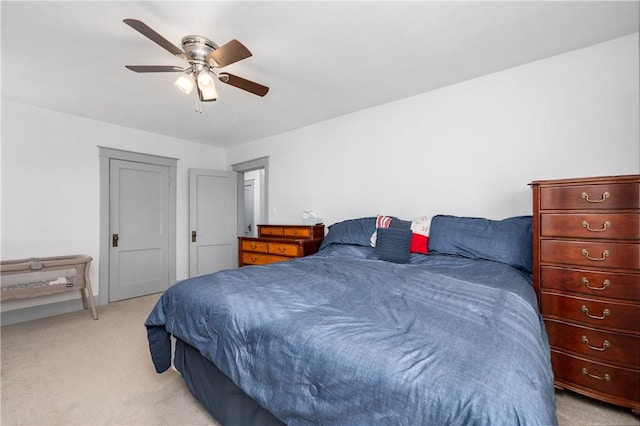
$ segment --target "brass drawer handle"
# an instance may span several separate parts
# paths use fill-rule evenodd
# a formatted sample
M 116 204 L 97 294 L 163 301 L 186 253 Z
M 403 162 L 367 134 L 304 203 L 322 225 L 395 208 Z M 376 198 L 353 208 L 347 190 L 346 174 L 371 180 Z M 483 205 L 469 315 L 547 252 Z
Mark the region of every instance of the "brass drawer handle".
M 600 287 L 594 287 L 590 286 L 590 282 L 589 281 L 586 277 L 582 277 L 581 281 L 586 287 L 592 290 L 602 291 L 609 287 L 610 285 L 610 281 L 609 279 L 605 279 L 602 286 Z
M 603 375 L 605 376 L 599 376 L 591 374 L 589 372 L 586 368 L 582 368 L 581 373 L 582 371 L 582 374 L 590 377 L 596 379 L 606 381 L 610 381 L 611 379 L 610 375 L 608 374 Z
M 258 247 L 256 243 L 252 242 L 251 244 L 250 242 L 250 248 L 252 249 L 256 249 Z
M 606 201 L 610 196 L 609 192 L 605 192 L 602 194 L 602 198 L 599 200 L 591 200 L 586 192 L 583 192 L 580 197 L 590 203 L 600 203 Z
M 598 351 L 604 351 L 609 348 L 612 346 L 608 340 L 604 340 L 602 347 L 598 348 L 600 347 L 591 346 L 587 337 L 583 335 L 581 339 L 582 342 L 590 349 Z
M 604 261 L 610 254 L 608 250 L 604 250 L 601 257 L 599 258 L 589 257 L 589 252 L 585 249 L 584 248 L 580 251 L 582 255 L 589 260 L 594 261 Z
M 286 252 L 286 247 L 282 246 L 279 246 L 278 249 L 279 252 L 282 253 Z
M 257 262 L 258 258 L 254 256 L 250 256 L 250 261 L 253 263 Z
M 608 308 L 604 309 L 603 314 L 602 316 L 598 316 L 590 314 L 589 315 L 589 310 L 587 306 L 583 305 L 581 307 L 581 311 L 586 314 L 589 318 L 595 319 L 602 320 L 609 316 L 611 312 Z
M 598 229 L 591 228 L 589 223 L 587 221 L 583 221 L 582 223 L 582 227 L 586 228 L 588 231 L 593 232 L 603 232 L 607 230 L 611 225 L 609 221 L 605 221 L 602 228 Z

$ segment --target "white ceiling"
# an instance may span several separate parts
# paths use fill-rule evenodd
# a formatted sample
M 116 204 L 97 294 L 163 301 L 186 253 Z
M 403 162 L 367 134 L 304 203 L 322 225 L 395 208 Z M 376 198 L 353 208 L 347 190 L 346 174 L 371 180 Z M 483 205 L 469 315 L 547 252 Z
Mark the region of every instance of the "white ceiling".
M 370 2 L 308 1 L 156 2 L 107 2 L 1 1 L 2 98 L 114 124 L 221 147 L 262 138 L 497 71 L 633 33 L 639 32 L 639 1 L 538 1 L 466 2 L 458 1 Z M 221 45 L 235 37 L 250 49 L 254 56 L 222 69 L 271 87 L 264 99 L 222 83 L 218 84 L 219 101 L 202 105 L 203 114 L 195 113 L 197 95 L 184 95 L 172 85 L 178 73 L 136 74 L 123 65 L 187 65 L 122 22 L 125 17 L 139 19 L 179 47 L 182 37 L 191 33 L 204 36 Z

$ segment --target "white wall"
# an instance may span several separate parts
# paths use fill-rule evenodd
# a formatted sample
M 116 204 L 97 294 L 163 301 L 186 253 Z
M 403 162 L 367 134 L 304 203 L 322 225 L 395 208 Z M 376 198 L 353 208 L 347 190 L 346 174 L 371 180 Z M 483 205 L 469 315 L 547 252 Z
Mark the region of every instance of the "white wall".
M 91 280 L 94 293 L 98 294 L 99 222 L 99 146 L 169 157 L 178 158 L 177 177 L 177 224 L 176 273 L 177 279 L 188 278 L 189 220 L 188 207 L 188 168 L 225 169 L 226 155 L 224 151 L 204 145 L 91 120 L 3 100 L 2 107 L 1 175 L 2 179 L 1 258 L 8 259 L 83 254 L 92 256 Z M 27 300 L 2 302 L 2 311 L 79 297 L 79 293 Z
M 507 70 L 279 135 L 251 142 L 227 151 L 229 164 L 269 155 L 269 198 L 271 222 L 300 222 L 302 210 L 314 210 L 328 224 L 347 218 L 384 213 L 408 219 L 426 214 L 442 213 L 500 218 L 532 213 L 529 184 L 532 180 L 601 175 L 634 174 L 640 173 L 638 34 L 608 42 Z

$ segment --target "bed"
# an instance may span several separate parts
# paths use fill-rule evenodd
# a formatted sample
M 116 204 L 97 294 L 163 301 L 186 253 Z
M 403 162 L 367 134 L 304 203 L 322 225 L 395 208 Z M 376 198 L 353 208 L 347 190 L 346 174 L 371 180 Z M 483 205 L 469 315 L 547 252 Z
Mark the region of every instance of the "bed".
M 146 321 L 151 357 L 159 374 L 175 364 L 192 393 L 217 420 L 224 424 L 353 425 L 557 425 L 549 345 L 531 281 L 531 216 L 495 220 L 439 215 L 431 219 L 426 253 L 410 250 L 413 231 L 380 225 L 377 217 L 350 219 L 331 226 L 318 254 L 268 265 L 245 267 L 192 278 L 176 284 L 163 294 Z M 172 358 L 172 335 L 175 340 L 175 354 Z M 377 235 L 376 247 L 370 246 Z

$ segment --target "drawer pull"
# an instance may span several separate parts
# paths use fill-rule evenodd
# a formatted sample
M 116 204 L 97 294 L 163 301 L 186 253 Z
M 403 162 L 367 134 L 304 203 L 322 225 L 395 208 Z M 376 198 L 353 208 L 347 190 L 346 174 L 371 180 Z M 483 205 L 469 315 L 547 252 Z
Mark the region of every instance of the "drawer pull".
M 608 340 L 604 340 L 602 347 L 598 348 L 600 347 L 591 346 L 587 337 L 583 335 L 581 339 L 582 342 L 590 349 L 598 351 L 604 351 L 609 348 L 610 348 L 611 344 Z
M 251 244 L 250 242 L 250 247 L 251 249 L 255 249 L 257 248 L 257 244 L 252 242 Z
M 278 251 L 281 253 L 284 253 L 286 251 L 286 247 L 282 246 L 278 247 Z
M 610 281 L 609 279 L 605 279 L 601 287 L 594 287 L 590 286 L 590 282 L 589 281 L 586 277 L 582 277 L 581 282 L 588 288 L 592 290 L 602 291 L 609 287 L 610 285 Z
M 600 203 L 606 201 L 610 196 L 609 192 L 605 192 L 602 194 L 602 198 L 598 200 L 591 200 L 586 192 L 583 192 L 580 197 L 590 203 Z
M 610 381 L 611 379 L 610 375 L 608 374 L 603 375 L 605 376 L 599 376 L 591 374 L 586 368 L 582 368 L 581 373 L 582 371 L 582 374 L 590 377 L 596 379 L 606 381 Z
M 253 263 L 257 262 L 258 259 L 256 258 L 258 257 L 252 256 L 251 255 L 250 260 Z
M 610 311 L 608 308 L 603 310 L 603 314 L 602 316 L 598 316 L 590 314 L 589 315 L 589 310 L 587 306 L 583 305 L 581 307 L 581 311 L 586 314 L 589 318 L 601 320 L 604 319 L 610 315 Z
M 582 226 L 591 232 L 603 232 L 607 230 L 611 225 L 609 221 L 605 221 L 602 228 L 598 229 L 591 228 L 589 223 L 587 221 L 583 221 L 582 224 Z
M 589 260 L 594 261 L 604 261 L 610 254 L 608 250 L 604 250 L 601 257 L 599 258 L 589 257 L 589 252 L 585 249 L 584 248 L 580 251 L 582 255 Z

